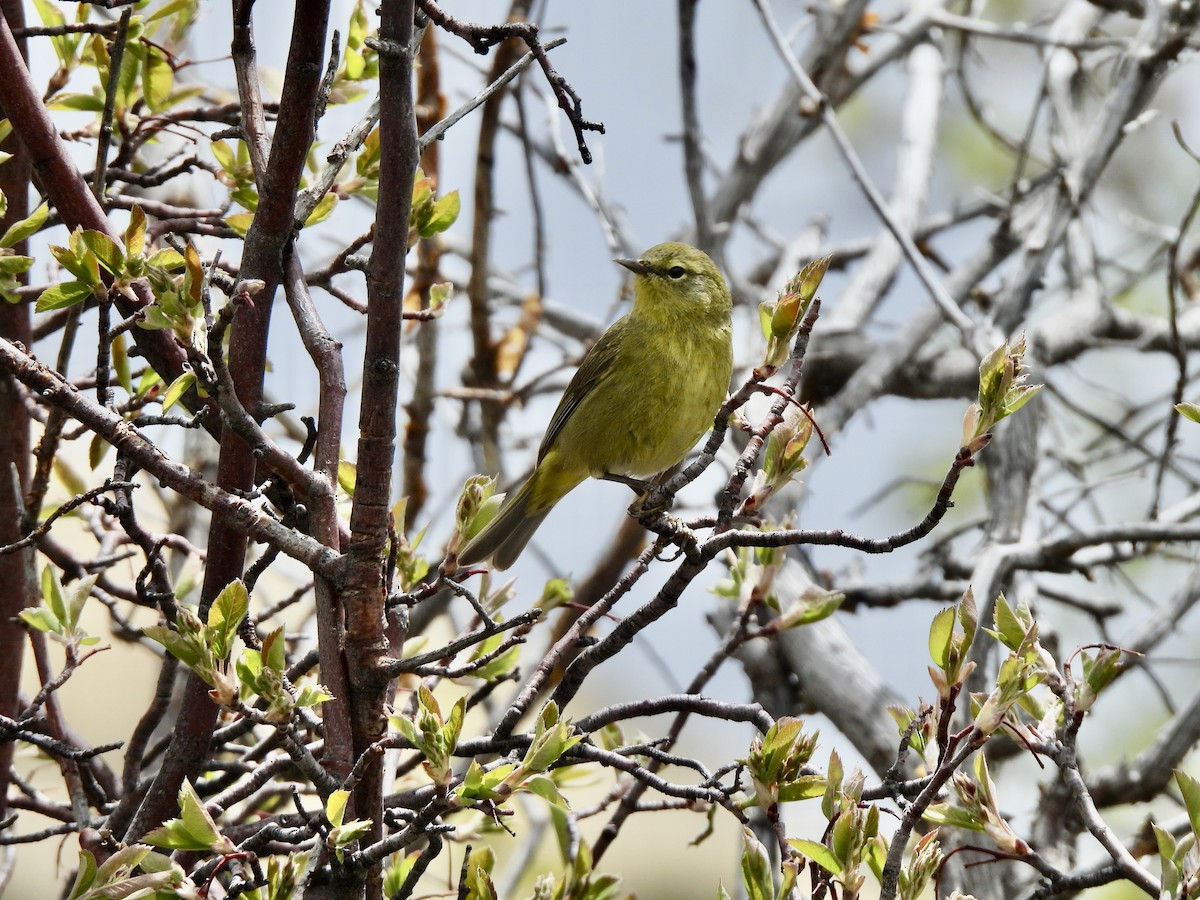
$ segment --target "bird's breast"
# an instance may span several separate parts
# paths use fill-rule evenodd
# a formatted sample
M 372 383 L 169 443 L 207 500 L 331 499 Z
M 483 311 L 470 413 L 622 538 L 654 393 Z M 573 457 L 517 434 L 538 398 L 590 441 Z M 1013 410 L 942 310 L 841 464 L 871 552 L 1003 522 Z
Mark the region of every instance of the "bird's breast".
M 679 463 L 711 425 L 717 409 L 726 396 L 732 369 L 732 349 L 728 328 L 718 333 L 699 333 L 681 329 L 669 335 L 653 334 L 644 339 L 627 343 L 623 351 L 635 353 L 636 365 L 615 364 L 605 384 L 597 389 L 573 418 L 587 432 L 576 445 L 582 448 L 587 458 L 582 461 L 594 477 L 607 473 L 647 478 Z

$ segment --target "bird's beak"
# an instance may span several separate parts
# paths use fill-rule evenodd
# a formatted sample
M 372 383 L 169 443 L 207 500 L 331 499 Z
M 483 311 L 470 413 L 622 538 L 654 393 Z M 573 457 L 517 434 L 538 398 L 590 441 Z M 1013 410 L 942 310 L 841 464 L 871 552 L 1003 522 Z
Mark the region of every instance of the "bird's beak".
M 650 265 L 639 259 L 624 259 L 618 258 L 613 261 L 637 274 L 648 274 L 653 271 Z

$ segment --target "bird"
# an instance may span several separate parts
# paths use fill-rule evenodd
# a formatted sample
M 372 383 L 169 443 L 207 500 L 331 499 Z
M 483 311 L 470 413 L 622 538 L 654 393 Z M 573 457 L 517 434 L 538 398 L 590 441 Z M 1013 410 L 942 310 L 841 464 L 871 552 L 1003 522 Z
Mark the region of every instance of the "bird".
M 656 245 L 637 258 L 614 260 L 634 274 L 632 310 L 615 322 L 585 354 L 549 423 L 538 452 L 536 466 L 522 486 L 504 500 L 494 518 L 464 544 L 458 554 L 458 565 L 471 566 L 489 559 L 496 570 L 510 568 L 554 505 L 589 476 L 635 484 L 677 466 L 709 428 L 727 393 L 733 368 L 731 295 L 717 265 L 704 251 L 683 243 L 669 242 Z

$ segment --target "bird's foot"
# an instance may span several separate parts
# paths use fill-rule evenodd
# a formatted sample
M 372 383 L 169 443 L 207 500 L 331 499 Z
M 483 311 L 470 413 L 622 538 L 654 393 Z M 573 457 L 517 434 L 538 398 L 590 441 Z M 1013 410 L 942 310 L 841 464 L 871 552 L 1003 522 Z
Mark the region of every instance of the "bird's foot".
M 651 527 L 650 522 L 664 515 L 673 507 L 674 495 L 666 490 L 660 485 L 647 485 L 644 492 L 629 506 L 629 514 L 637 518 L 645 527 Z

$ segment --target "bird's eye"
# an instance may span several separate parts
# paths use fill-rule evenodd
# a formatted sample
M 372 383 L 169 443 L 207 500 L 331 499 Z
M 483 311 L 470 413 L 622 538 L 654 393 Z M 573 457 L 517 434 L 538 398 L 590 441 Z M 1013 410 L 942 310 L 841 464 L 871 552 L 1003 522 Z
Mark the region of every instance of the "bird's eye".
M 669 269 L 667 274 L 673 279 L 680 279 L 686 274 L 686 270 L 682 267 L 677 265 Z

